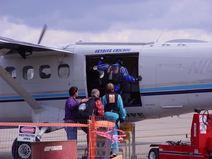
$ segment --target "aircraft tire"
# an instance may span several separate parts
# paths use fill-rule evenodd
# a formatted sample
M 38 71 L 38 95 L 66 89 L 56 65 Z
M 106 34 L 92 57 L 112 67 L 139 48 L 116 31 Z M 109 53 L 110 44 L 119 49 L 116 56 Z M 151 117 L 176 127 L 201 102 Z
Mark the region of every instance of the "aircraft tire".
M 148 159 L 158 159 L 159 157 L 159 153 L 158 148 L 154 148 L 150 149 L 150 150 L 148 154 Z
M 12 148 L 12 155 L 14 159 L 31 159 L 32 150 L 31 149 L 31 142 L 25 142 L 17 141 L 17 138 L 16 138 L 13 143 Z M 36 140 L 36 141 L 40 141 L 37 137 Z

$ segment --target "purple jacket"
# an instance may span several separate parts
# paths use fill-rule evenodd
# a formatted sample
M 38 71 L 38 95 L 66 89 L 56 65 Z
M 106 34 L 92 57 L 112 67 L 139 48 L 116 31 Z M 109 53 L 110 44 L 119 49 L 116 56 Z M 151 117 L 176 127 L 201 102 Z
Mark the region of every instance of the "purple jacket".
M 65 118 L 62 120 L 74 120 L 75 109 L 80 103 L 74 99 L 70 97 L 66 100 L 65 109 Z

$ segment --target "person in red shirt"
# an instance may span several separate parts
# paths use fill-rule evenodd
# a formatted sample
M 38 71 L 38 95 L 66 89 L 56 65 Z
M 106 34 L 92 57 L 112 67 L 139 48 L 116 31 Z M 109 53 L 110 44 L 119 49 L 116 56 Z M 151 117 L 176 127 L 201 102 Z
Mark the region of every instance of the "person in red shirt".
M 100 95 L 100 91 L 97 89 L 93 89 L 91 92 L 91 97 L 95 97 L 96 98 L 94 102 L 95 107 L 94 108 L 94 115 L 97 116 L 103 117 L 104 115 L 104 107 L 100 98 L 99 99 Z
M 86 124 L 87 124 L 87 120 L 89 119 L 91 115 L 94 115 L 96 118 L 96 120 L 101 119 L 102 116 L 103 118 L 104 114 L 104 107 L 100 98 L 99 99 L 100 95 L 100 91 L 97 89 L 93 89 L 91 92 L 91 97 L 89 97 L 89 101 L 87 102 L 88 106 L 87 107 L 87 111 L 89 108 L 89 112 L 87 112 L 88 114 L 87 113 L 85 117 L 87 117 L 83 120 L 82 121 Z M 82 127 L 82 130 L 86 133 L 88 134 L 88 128 L 84 127 Z
M 92 113 L 93 111 L 92 116 L 93 114 L 96 118 L 97 121 L 98 119 L 98 118 L 102 120 L 102 118 L 104 115 L 104 107 L 100 98 L 99 99 L 100 95 L 100 91 L 97 89 L 93 89 L 91 92 L 91 97 L 88 99 L 93 101 L 94 102 L 90 103 L 89 108 L 93 108 Z M 87 143 L 89 143 L 89 137 L 88 128 L 84 127 L 82 127 L 82 129 L 87 135 Z M 92 97 L 93 99 L 93 100 L 91 99 Z M 85 125 L 87 122 L 86 120 L 86 122 Z

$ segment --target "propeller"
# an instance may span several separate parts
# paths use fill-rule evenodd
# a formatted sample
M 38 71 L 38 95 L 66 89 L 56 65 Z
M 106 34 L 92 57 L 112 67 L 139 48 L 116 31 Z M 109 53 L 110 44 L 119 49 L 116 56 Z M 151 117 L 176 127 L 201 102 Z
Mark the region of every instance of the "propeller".
M 47 27 L 46 23 L 43 28 L 39 39 L 38 43 L 39 45 L 41 41 L 45 32 L 47 28 Z

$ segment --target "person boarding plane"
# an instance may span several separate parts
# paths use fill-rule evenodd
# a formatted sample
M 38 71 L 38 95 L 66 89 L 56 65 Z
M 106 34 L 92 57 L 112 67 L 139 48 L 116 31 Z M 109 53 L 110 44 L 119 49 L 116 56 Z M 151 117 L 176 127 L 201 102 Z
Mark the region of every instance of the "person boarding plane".
M 120 42 L 78 42 L 59 48 L 29 43 L 13 40 L 8 38 L 0 37 L 0 116 L 0 121 L 13 121 L 20 122 L 24 121 L 39 122 L 59 122 L 63 123 L 65 101 L 68 97 L 67 89 L 74 85 L 79 88 L 79 98 L 88 97 L 92 89 L 96 88 L 104 90 L 107 78 L 105 72 L 97 69 L 97 62 L 104 56 L 104 63 L 111 63 L 117 58 L 122 58 L 128 71 L 131 76 L 136 77 L 141 76 L 142 80 L 129 83 L 123 80 L 122 95 L 123 101 L 127 114 L 125 122 L 134 122 L 146 119 L 151 119 L 177 115 L 193 112 L 194 108 L 202 108 L 206 109 L 211 108 L 212 102 L 212 43 L 196 40 L 172 40 L 164 43 Z M 39 134 L 41 137 L 44 132 L 49 132 L 57 130 L 59 128 L 45 128 L 44 126 Z M 21 145 L 16 139 L 15 144 Z

